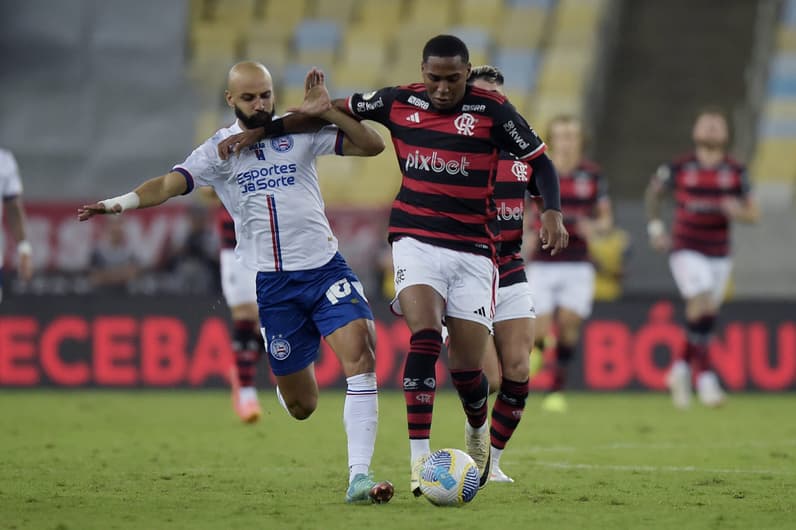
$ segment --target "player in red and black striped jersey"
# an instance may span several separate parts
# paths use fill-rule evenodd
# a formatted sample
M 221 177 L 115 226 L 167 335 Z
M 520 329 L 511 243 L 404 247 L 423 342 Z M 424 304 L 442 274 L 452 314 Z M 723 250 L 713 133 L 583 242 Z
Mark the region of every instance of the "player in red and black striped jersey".
M 489 342 L 483 366 L 492 391 L 497 393 L 491 416 L 490 438 L 491 448 L 491 482 L 514 482 L 500 468 L 500 459 L 506 445 L 520 422 L 528 396 L 529 352 L 533 344 L 534 334 L 534 306 L 520 251 L 523 239 L 523 215 L 531 181 L 531 165 L 504 151 L 499 156 L 493 197 L 496 204 L 498 226 L 500 233 L 500 245 L 497 255 L 499 281 L 493 323 L 493 338 Z M 467 82 L 474 87 L 502 94 L 503 74 L 496 68 L 488 65 L 473 68 Z M 453 346 L 449 346 L 449 354 L 456 351 Z M 534 187 L 532 193 L 538 194 Z
M 246 268 L 234 253 L 236 242 L 234 221 L 217 197 L 211 188 L 202 188 L 216 205 L 216 226 L 220 237 L 221 249 L 219 259 L 222 291 L 231 316 L 233 327 L 232 351 L 235 357 L 234 363 L 229 370 L 229 378 L 232 391 L 232 403 L 233 409 L 243 423 L 255 423 L 262 414 L 255 387 L 256 365 L 265 349 L 258 321 L 258 310 L 256 296 L 256 271 Z
M 730 137 L 728 119 L 720 109 L 710 108 L 698 113 L 692 132 L 695 150 L 671 163 L 660 166 L 651 181 L 646 194 L 647 211 L 649 219 L 648 230 L 652 246 L 659 251 L 671 250 L 669 261 L 675 282 L 686 304 L 686 345 L 675 359 L 667 378 L 675 406 L 682 408 L 689 406 L 692 390 L 691 367 L 695 371 L 697 392 L 701 402 L 708 406 L 720 406 L 726 397 L 708 360 L 708 348 L 715 325 L 716 316 L 724 296 L 731 269 L 730 250 L 730 225 L 731 221 L 757 222 L 760 210 L 751 194 L 746 168 L 726 153 Z M 667 191 L 673 193 L 676 205 L 671 239 L 660 216 L 661 196 Z
M 552 157 L 560 176 L 561 195 L 565 226 L 570 234 L 570 244 L 564 251 L 553 256 L 540 251 L 542 246 L 533 237 L 534 215 L 526 215 L 526 222 L 528 239 L 527 243 L 532 255 L 526 269 L 533 294 L 537 314 L 535 346 L 533 356 L 541 356 L 553 327 L 557 328 L 556 359 L 553 368 L 553 384 L 541 404 L 545 410 L 563 412 L 567 409 L 563 393 L 566 383 L 568 369 L 574 356 L 583 322 L 591 313 L 594 294 L 595 269 L 588 256 L 588 240 L 592 235 L 606 232 L 611 229 L 613 222 L 612 210 L 605 183 L 598 166 L 583 157 L 584 138 L 581 121 L 571 115 L 560 115 L 551 120 L 548 131 Z
M 442 35 L 429 39 L 424 48 L 421 69 L 424 82 L 353 95 L 341 103 L 355 116 L 381 122 L 390 131 L 403 177 L 401 188 L 392 206 L 388 236 L 392 244 L 397 297 L 392 308 L 404 314 L 412 335 L 403 378 L 407 410 L 412 466 L 411 490 L 419 494 L 418 469 L 430 450 L 429 440 L 436 383 L 435 364 L 441 350 L 443 318 L 447 324 L 453 355 L 449 356 L 452 381 L 462 401 L 467 418 L 466 429 L 467 450 L 479 466 L 482 486 L 488 480 L 490 463 L 487 406 L 488 385 L 482 367 L 493 316 L 498 238 L 497 215 L 493 195 L 500 151 L 509 152 L 532 167 L 545 202 L 542 235 L 547 247 L 556 253 L 566 246 L 567 238 L 559 209 L 558 179 L 540 138 L 501 94 L 466 85 L 471 68 L 466 45 L 457 37 Z

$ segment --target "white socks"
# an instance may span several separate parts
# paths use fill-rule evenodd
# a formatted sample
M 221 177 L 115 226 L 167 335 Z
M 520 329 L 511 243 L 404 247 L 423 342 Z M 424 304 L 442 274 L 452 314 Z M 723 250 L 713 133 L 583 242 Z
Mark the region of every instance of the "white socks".
M 502 454 L 504 450 L 502 449 L 498 449 L 493 446 L 491 448 L 491 459 L 493 468 L 500 468 L 500 459 Z
M 378 423 L 378 399 L 376 374 L 373 372 L 347 377 L 347 389 L 343 415 L 343 419 L 348 441 L 348 461 L 350 474 L 349 481 L 356 475 L 362 473 L 367 475 L 374 450 Z
M 242 404 L 253 400 L 257 401 L 257 395 L 256 388 L 252 386 L 253 387 L 241 387 L 239 391 L 239 402 Z
M 419 457 L 424 456 L 430 454 L 430 439 L 410 439 L 410 466 L 413 466 L 415 462 Z

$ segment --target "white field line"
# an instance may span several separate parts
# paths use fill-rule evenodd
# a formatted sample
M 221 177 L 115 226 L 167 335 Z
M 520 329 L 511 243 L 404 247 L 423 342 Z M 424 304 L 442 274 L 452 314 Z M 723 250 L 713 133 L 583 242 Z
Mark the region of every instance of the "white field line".
M 661 472 L 674 473 L 691 473 L 696 472 L 720 474 L 746 474 L 769 475 L 796 475 L 796 471 L 763 469 L 707 468 L 702 468 L 694 466 L 665 466 L 629 465 L 590 464 L 563 462 L 541 461 L 526 461 L 525 463 L 533 466 L 567 470 L 613 471 L 640 472 L 646 472 L 657 473 Z
M 782 447 L 796 447 L 796 440 L 762 441 L 753 440 L 739 442 L 712 444 L 693 444 L 659 443 L 615 442 L 612 443 L 578 447 L 574 446 L 523 446 L 516 450 L 512 449 L 511 453 L 526 455 L 532 455 L 540 453 L 568 453 L 584 451 L 627 450 L 689 450 L 693 449 L 708 450 L 762 449 L 770 449 Z

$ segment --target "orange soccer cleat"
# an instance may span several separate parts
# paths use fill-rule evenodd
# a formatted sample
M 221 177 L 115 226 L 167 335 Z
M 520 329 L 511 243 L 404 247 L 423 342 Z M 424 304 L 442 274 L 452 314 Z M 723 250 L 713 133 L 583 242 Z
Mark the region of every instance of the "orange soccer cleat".
M 243 423 L 253 423 L 257 422 L 262 414 L 262 411 L 255 392 L 246 392 L 247 389 L 241 389 L 238 375 L 237 368 L 234 364 L 230 369 L 229 374 L 229 380 L 231 388 L 231 396 L 233 409 Z M 243 394 L 252 394 L 250 395 L 241 395 Z

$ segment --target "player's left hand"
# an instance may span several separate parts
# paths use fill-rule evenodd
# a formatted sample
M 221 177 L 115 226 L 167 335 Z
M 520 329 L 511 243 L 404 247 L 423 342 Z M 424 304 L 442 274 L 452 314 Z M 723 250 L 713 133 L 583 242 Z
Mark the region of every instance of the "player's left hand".
M 542 226 L 540 230 L 540 238 L 542 242 L 542 248 L 546 250 L 551 248 L 551 255 L 555 255 L 559 253 L 568 246 L 569 239 L 569 235 L 563 223 L 563 216 L 560 211 L 548 209 L 543 212 L 541 216 Z
M 236 156 L 245 148 L 255 144 L 264 138 L 264 130 L 261 128 L 243 130 L 243 132 L 232 135 L 221 141 L 218 145 L 218 151 L 219 157 L 223 160 L 228 160 L 233 153 Z
M 331 99 L 325 84 L 325 74 L 320 70 L 316 68 L 312 68 L 307 74 L 305 81 L 305 97 L 301 106 L 288 108 L 288 112 L 299 113 L 314 117 L 319 117 L 328 111 L 332 109 Z

